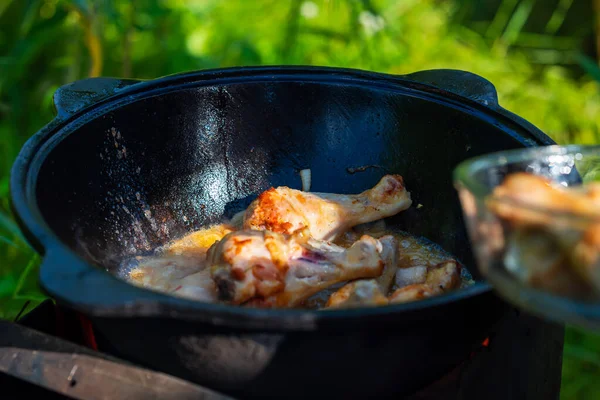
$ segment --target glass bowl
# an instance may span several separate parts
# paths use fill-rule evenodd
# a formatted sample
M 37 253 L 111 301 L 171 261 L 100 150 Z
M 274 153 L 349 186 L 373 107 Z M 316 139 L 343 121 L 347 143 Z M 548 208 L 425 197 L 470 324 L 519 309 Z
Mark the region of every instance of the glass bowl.
M 500 296 L 510 303 L 528 312 L 557 322 L 571 324 L 587 329 L 600 331 L 600 146 L 554 145 L 496 152 L 462 161 L 453 172 L 454 184 L 458 194 L 478 270 Z

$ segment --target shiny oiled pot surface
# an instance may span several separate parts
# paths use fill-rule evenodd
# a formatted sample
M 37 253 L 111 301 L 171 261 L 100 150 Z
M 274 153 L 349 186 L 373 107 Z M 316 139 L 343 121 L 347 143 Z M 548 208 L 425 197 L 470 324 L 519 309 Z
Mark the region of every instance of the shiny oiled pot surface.
M 311 168 L 313 192 L 357 193 L 373 186 L 386 173 L 402 174 L 416 206 L 386 221 L 390 225 L 428 238 L 456 256 L 477 276 L 459 205 L 451 179 L 454 166 L 467 157 L 492 151 L 553 143 L 544 133 L 498 105 L 494 87 L 479 76 L 460 71 L 426 71 L 403 77 L 340 69 L 299 67 L 264 67 L 192 72 L 144 82 L 94 79 L 75 83 L 56 92 L 57 118 L 27 142 L 15 164 L 12 177 L 13 207 L 28 238 L 45 257 L 40 276 L 43 287 L 61 303 L 92 316 L 101 345 L 133 360 L 240 397 L 303 397 L 328 394 L 338 397 L 397 396 L 413 392 L 464 359 L 508 309 L 491 291 L 486 282 L 444 296 L 403 305 L 342 311 L 262 310 L 198 303 L 126 285 L 99 266 L 113 272 L 122 257 L 146 252 L 177 237 L 243 209 L 261 191 L 280 184 L 300 189 L 299 169 Z

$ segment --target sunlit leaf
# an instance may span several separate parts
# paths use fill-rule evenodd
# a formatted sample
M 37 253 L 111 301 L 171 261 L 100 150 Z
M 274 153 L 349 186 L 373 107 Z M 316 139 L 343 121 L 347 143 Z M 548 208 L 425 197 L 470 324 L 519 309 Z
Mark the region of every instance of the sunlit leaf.
M 18 249 L 24 249 L 21 245 L 10 239 L 4 236 L 0 235 L 0 242 L 14 247 Z
M 38 255 L 31 256 L 31 258 L 19 276 L 19 277 L 13 291 L 13 297 L 18 296 L 25 285 L 26 279 L 30 278 L 30 274 L 34 269 L 38 267 L 39 259 Z
M 486 35 L 487 36 L 494 39 L 500 37 L 506 25 L 510 19 L 514 9 L 518 5 L 518 0 L 503 0 L 501 4 L 487 30 Z
M 22 237 L 21 233 L 16 223 L 7 215 L 0 210 L 0 232 L 4 231 L 13 234 L 11 235 Z
M 562 25 L 566 19 L 567 13 L 572 5 L 574 0 L 559 0 L 558 4 L 547 24 L 545 28 L 545 32 L 552 34 L 556 33 Z
M 522 0 L 509 20 L 508 24 L 502 37 L 505 43 L 510 45 L 513 44 L 518 37 L 532 10 L 535 0 Z
M 0 18 L 1 18 L 5 10 L 11 5 L 14 0 L 3 0 L 1 1 L 0 2 Z

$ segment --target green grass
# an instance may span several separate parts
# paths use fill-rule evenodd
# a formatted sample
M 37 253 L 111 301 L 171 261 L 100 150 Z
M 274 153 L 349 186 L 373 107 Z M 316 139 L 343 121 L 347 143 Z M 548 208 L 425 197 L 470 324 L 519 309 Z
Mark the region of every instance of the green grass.
M 562 377 L 561 398 L 566 399 L 594 399 L 600 392 L 600 382 L 597 378 L 600 374 L 600 335 L 594 334 L 569 327 L 566 331 L 563 355 L 563 366 Z
M 502 105 L 535 124 L 560 143 L 598 143 L 600 138 L 600 70 L 593 55 L 584 52 L 585 35 L 595 37 L 593 17 L 578 1 L 503 0 L 490 12 L 481 8 L 477 0 L 436 1 L 432 0 L 316 0 L 309 2 L 293 0 L 227 1 L 205 0 L 190 1 L 180 0 L 129 2 L 70 0 L 3 0 L 0 7 L 0 319 L 14 319 L 27 306 L 25 312 L 44 298 L 38 284 L 39 258 L 23 239 L 12 218 L 9 205 L 9 172 L 15 157 L 25 140 L 53 118 L 52 94 L 60 85 L 90 76 L 153 78 L 182 71 L 235 65 L 298 64 L 350 67 L 400 74 L 434 68 L 454 68 L 468 70 L 489 79 L 496 85 Z M 592 394 L 599 393 L 600 337 L 569 328 L 566 335 L 562 398 L 567 399 L 593 398 Z

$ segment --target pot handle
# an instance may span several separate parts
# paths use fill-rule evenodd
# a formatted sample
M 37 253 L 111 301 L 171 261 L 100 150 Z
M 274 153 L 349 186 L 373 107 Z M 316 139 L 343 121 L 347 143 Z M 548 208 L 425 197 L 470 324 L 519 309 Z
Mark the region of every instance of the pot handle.
M 155 313 L 160 304 L 169 303 L 170 299 L 177 302 L 176 298 L 171 299 L 167 296 L 161 296 L 159 293 L 142 289 L 127 283 L 99 267 L 91 268 L 83 259 L 59 245 L 50 248 L 44 255 L 39 274 L 41 288 L 51 297 L 74 310 L 93 316 L 142 316 L 148 313 Z
M 54 104 L 58 117 L 63 119 L 71 116 L 88 107 L 108 98 L 113 96 L 123 89 L 141 82 L 140 80 L 111 78 L 103 77 L 95 77 L 80 80 L 67 84 L 58 88 L 54 94 L 53 99 Z
M 531 133 L 536 139 L 531 145 L 553 145 L 557 144 L 538 128 L 528 121 L 517 115 L 507 110 L 499 105 L 497 91 L 494 85 L 486 79 L 473 73 L 461 70 L 447 69 L 435 69 L 431 70 L 425 70 L 405 75 L 406 79 L 452 93 L 465 98 L 473 100 L 497 112 Z
M 404 76 L 413 81 L 433 86 L 440 89 L 474 100 L 487 106 L 493 107 L 498 105 L 498 99 L 497 92 L 493 84 L 486 79 L 480 76 L 466 71 L 449 69 L 436 69 L 430 70 L 418 71 Z

